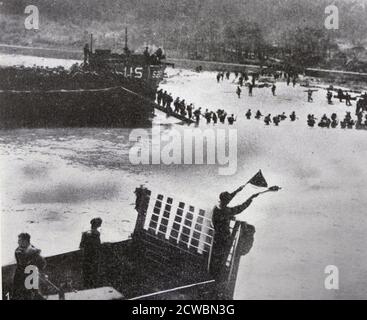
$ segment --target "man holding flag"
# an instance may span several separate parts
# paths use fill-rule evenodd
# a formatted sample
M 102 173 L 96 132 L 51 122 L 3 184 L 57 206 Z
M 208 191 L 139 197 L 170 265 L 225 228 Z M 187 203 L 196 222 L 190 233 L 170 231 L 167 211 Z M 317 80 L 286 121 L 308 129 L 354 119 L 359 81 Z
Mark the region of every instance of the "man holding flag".
M 220 198 L 219 206 L 216 206 L 213 211 L 212 222 L 215 230 L 215 234 L 212 254 L 211 267 L 211 272 L 215 279 L 220 281 L 223 274 L 225 274 L 226 263 L 232 244 L 232 237 L 230 227 L 231 220 L 234 220 L 235 216 L 241 213 L 249 207 L 254 199 L 258 197 L 261 194 L 268 192 L 281 190 L 276 186 L 269 188 L 267 183 L 260 169 L 256 175 L 245 184 L 232 193 L 226 192 L 221 193 L 219 198 Z M 250 198 L 240 205 L 233 207 L 228 207 L 229 204 L 236 195 L 244 189 L 247 184 L 250 184 L 257 187 L 268 188 L 267 190 L 262 192 L 253 194 Z

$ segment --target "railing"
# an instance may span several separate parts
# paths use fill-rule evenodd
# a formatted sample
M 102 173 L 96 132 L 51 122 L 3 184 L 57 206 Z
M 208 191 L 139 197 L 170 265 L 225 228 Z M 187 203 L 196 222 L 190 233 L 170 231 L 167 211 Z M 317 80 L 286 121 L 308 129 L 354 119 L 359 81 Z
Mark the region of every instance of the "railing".
M 187 285 L 173 288 L 156 292 L 136 297 L 129 299 L 130 300 L 141 300 L 145 299 L 154 298 L 168 294 L 174 293 L 178 293 L 184 290 L 205 286 L 212 284 L 216 281 L 214 280 L 207 280 L 209 281 L 205 281 L 197 283 Z
M 40 274 L 40 280 L 45 283 L 49 285 L 54 289 L 56 290 L 59 296 L 59 300 L 65 300 L 65 292 L 48 279 L 48 275 L 42 274 Z

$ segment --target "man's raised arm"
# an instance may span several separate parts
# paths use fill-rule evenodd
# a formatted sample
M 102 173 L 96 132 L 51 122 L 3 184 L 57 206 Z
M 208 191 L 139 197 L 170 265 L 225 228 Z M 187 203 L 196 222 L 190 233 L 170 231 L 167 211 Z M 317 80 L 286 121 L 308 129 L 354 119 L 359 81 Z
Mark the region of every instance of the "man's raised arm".
M 231 208 L 227 208 L 230 210 L 230 215 L 234 215 L 233 216 L 237 215 L 241 213 L 250 206 L 251 203 L 254 198 L 258 197 L 259 193 L 252 195 L 250 198 L 240 205 Z

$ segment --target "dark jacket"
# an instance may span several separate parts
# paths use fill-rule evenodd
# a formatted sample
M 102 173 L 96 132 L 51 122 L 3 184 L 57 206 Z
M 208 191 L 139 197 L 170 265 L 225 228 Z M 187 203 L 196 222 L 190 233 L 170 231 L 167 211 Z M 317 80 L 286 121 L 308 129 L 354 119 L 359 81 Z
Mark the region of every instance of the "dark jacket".
M 24 270 L 27 266 L 32 265 L 37 266 L 38 270 L 43 270 L 46 266 L 46 262 L 42 256 L 40 255 L 41 251 L 42 250 L 38 249 L 32 245 L 29 245 L 28 248 L 23 249 L 25 248 L 18 247 L 15 252 L 15 257 L 17 264 L 17 269 L 24 272 Z
M 252 203 L 252 199 L 249 199 L 242 204 L 234 207 L 225 207 L 221 208 L 217 206 L 214 208 L 213 213 L 212 220 L 215 231 L 215 242 L 225 242 L 229 241 L 231 236 L 230 227 L 230 222 L 234 219 L 235 215 L 239 214 L 245 210 Z
M 80 244 L 80 249 L 84 250 L 83 251 L 84 262 L 94 263 L 98 263 L 100 252 L 101 247 L 100 232 L 91 230 L 88 230 L 90 231 L 83 232 Z

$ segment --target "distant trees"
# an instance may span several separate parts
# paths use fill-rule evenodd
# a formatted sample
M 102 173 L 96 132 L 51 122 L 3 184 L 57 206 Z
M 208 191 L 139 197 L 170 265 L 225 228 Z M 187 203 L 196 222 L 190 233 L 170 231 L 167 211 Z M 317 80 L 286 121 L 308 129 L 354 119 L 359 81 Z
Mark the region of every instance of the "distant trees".
M 293 31 L 284 32 L 280 46 L 284 49 L 284 54 L 283 58 L 292 64 L 303 65 L 316 65 L 322 63 L 327 57 L 328 52 L 332 44 L 330 36 L 322 29 L 308 27 L 304 28 L 298 28 Z
M 15 16 L 24 17 L 24 5 L 28 4 L 28 0 L 4 1 L 1 12 L 2 16 L 9 14 L 7 19 L 2 19 L 4 27 L 0 29 L 0 39 L 14 38 L 14 42 L 28 43 L 31 37 L 34 44 L 40 43 L 55 46 L 78 46 L 85 40 L 85 33 L 94 33 L 97 41 L 96 46 L 123 48 L 124 28 L 127 24 L 129 31 L 129 45 L 132 49 L 142 47 L 145 43 L 163 47 L 173 56 L 243 62 L 249 59 L 264 60 L 268 55 L 286 58 L 288 62 L 308 65 L 321 64 L 335 38 L 346 38 L 352 42 L 358 44 L 367 38 L 366 9 L 357 5 L 351 5 L 351 0 L 338 0 L 341 25 L 340 30 L 328 31 L 323 27 L 325 16 L 324 10 L 326 5 L 330 4 L 330 0 L 305 1 L 299 0 L 152 0 L 33 0 L 32 4 L 39 6 L 42 25 L 38 33 L 34 35 L 20 31 L 22 23 L 16 24 Z
M 225 26 L 224 33 L 224 42 L 227 54 L 232 54 L 232 58 L 234 56 L 238 62 L 244 62 L 245 59 L 252 59 L 256 58 L 261 60 L 264 54 L 265 42 L 262 31 L 258 24 L 249 22 L 248 20 L 243 19 L 243 20 L 231 22 L 231 23 Z

